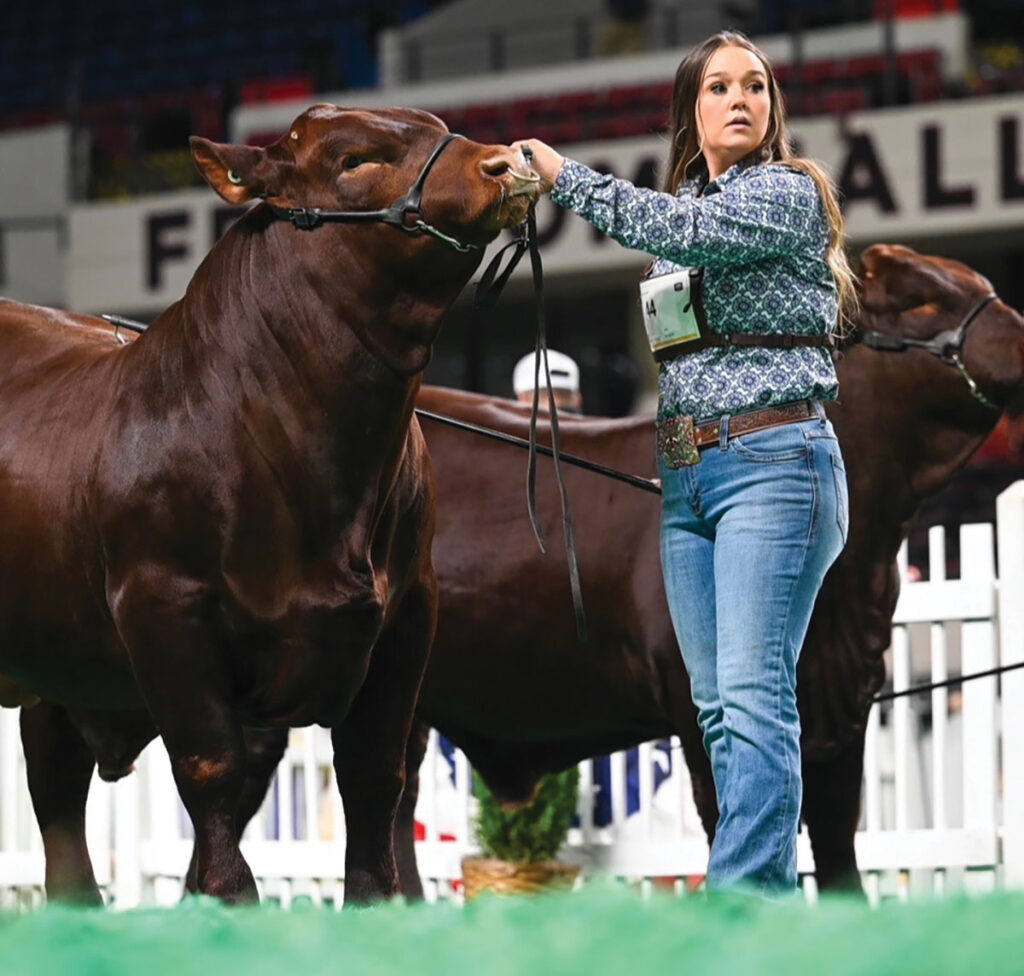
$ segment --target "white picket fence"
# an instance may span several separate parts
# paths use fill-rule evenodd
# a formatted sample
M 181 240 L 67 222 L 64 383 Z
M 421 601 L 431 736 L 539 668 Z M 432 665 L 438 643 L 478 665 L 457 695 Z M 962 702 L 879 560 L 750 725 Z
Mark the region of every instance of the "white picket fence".
M 868 724 L 861 826 L 856 839 L 858 859 L 870 900 L 952 890 L 983 891 L 998 887 L 1024 888 L 1024 669 L 874 706 Z M 894 690 L 1024 661 L 1024 480 L 1008 488 L 997 501 L 997 526 L 971 525 L 960 528 L 960 579 L 945 579 L 946 554 L 942 529 L 931 529 L 926 583 L 905 577 L 895 619 L 888 664 Z M 695 811 L 679 741 L 645 744 L 633 753 L 612 755 L 603 799 L 609 822 L 595 822 L 595 764 L 581 763 L 579 823 L 571 832 L 564 857 L 583 866 L 583 876 L 612 875 L 635 881 L 644 891 L 663 884 L 683 894 L 700 881 L 708 850 Z M 287 905 L 297 898 L 340 905 L 344 870 L 344 819 L 331 768 L 329 736 L 320 729 L 295 730 L 265 806 L 246 832 L 242 846 L 264 896 Z M 191 829 L 172 782 L 166 752 L 155 742 L 139 760 L 137 773 L 112 786 L 94 779 L 87 812 L 89 845 L 98 880 L 114 908 L 176 902 L 191 849 Z M 422 769 L 417 819 L 423 830 L 416 849 L 428 899 L 460 898 L 461 858 L 475 850 L 469 766 L 461 753 L 446 757 L 433 733 Z M 27 792 L 16 711 L 0 710 L 0 907 L 34 906 L 42 901 L 43 857 Z M 812 854 L 805 831 L 798 847 L 799 866 L 808 898 L 815 897 Z

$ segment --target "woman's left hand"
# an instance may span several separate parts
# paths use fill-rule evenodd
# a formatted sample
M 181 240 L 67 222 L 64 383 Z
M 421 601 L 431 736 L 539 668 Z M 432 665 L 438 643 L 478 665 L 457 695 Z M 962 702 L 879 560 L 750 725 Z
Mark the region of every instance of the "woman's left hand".
M 545 143 L 537 139 L 529 139 L 512 142 L 512 148 L 522 151 L 527 148 L 527 155 L 533 155 L 528 161 L 531 168 L 542 178 L 542 189 L 546 192 L 550 190 L 557 178 L 565 159 L 558 153 Z

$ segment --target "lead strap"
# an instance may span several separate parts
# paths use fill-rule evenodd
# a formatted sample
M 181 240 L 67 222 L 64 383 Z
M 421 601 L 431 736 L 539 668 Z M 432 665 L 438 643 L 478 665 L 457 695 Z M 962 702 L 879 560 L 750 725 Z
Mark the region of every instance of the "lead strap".
M 574 536 L 574 524 L 569 500 L 560 465 L 560 431 L 547 356 L 546 331 L 543 297 L 543 275 L 537 240 L 535 212 L 531 209 L 527 225 L 527 238 L 533 276 L 533 286 L 537 309 L 537 327 L 534 360 L 535 371 L 532 407 L 531 411 L 527 481 L 528 510 L 537 540 L 542 553 L 546 552 L 543 533 L 536 511 L 535 491 L 536 475 L 536 427 L 539 404 L 539 380 L 540 360 L 543 355 L 552 439 L 552 454 L 556 481 L 560 496 L 565 546 L 578 638 L 582 643 L 587 641 L 587 629 Z

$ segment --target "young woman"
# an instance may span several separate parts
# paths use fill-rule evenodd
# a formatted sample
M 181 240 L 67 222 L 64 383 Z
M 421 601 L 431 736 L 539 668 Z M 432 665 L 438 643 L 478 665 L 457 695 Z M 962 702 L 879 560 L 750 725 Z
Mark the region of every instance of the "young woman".
M 538 140 L 519 141 L 555 202 L 571 209 L 627 247 L 646 251 L 655 258 L 641 285 L 642 310 L 653 352 L 660 363 L 657 444 L 663 495 L 661 554 L 666 592 L 714 775 L 720 812 L 706 879 L 709 889 L 743 887 L 766 895 L 796 889 L 796 840 L 802 793 L 795 669 L 815 597 L 847 534 L 847 488 L 842 456 L 821 402 L 835 399 L 839 388 L 829 349 L 846 310 L 854 303 L 853 280 L 842 249 L 842 220 L 830 182 L 818 166 L 791 153 L 780 93 L 768 58 L 743 35 L 726 31 L 710 38 L 687 56 L 677 70 L 671 109 L 671 144 L 665 192 L 642 189 L 564 158 Z

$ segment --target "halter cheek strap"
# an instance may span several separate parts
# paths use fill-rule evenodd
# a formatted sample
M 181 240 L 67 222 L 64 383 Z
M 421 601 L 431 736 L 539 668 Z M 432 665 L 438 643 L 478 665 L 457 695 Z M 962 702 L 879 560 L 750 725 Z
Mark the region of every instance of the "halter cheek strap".
M 911 339 L 875 331 L 865 332 L 860 339 L 864 345 L 880 351 L 901 352 L 911 348 L 920 348 L 935 356 L 945 363 L 956 367 L 967 383 L 973 396 L 985 406 L 998 411 L 1002 409 L 983 394 L 974 379 L 969 375 L 961 355 L 968 328 L 988 305 L 998 297 L 994 292 L 983 296 L 970 308 L 956 327 L 939 333 L 930 340 Z
M 445 148 L 454 140 L 463 137 L 455 133 L 449 133 L 442 137 L 432 150 L 415 181 L 407 192 L 395 200 L 388 208 L 369 211 L 331 211 L 318 208 L 297 207 L 287 208 L 267 203 L 267 208 L 278 219 L 288 221 L 301 230 L 312 230 L 326 223 L 346 223 L 381 222 L 410 233 L 429 233 L 461 252 L 466 252 L 478 249 L 477 245 L 460 242 L 422 219 L 422 199 L 425 182 L 430 171 Z

